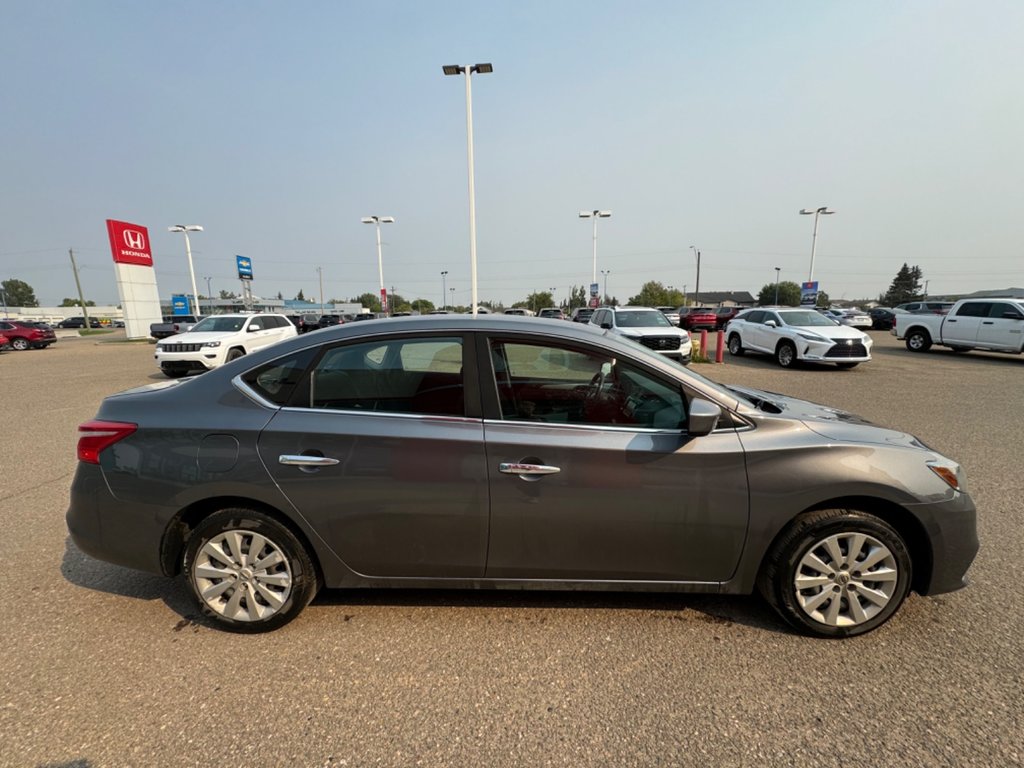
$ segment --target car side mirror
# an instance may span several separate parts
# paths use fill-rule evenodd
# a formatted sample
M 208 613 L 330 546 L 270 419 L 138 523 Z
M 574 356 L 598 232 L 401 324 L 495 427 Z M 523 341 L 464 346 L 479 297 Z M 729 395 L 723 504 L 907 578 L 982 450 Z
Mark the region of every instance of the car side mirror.
M 609 322 L 604 322 L 599 326 L 603 329 L 608 330 L 612 328 L 613 327 L 611 323 Z
M 253 332 L 261 330 L 261 326 L 258 324 L 251 324 L 248 329 L 248 332 Z
M 763 324 L 767 326 L 768 327 L 776 328 L 778 324 L 775 320 L 768 320 Z
M 721 408 L 713 402 L 699 398 L 694 398 L 690 404 L 687 425 L 687 432 L 690 436 L 697 437 L 709 434 L 715 429 L 722 414 Z

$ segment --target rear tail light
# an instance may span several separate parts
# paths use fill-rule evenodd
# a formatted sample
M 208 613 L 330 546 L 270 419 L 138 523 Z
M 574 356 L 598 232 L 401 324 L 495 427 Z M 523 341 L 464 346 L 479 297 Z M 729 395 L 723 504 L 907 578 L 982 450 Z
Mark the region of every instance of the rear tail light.
M 77 456 L 80 461 L 93 464 L 99 464 L 99 455 L 103 450 L 134 433 L 137 429 L 137 425 L 133 423 L 93 420 L 80 425 L 78 429 L 80 435 L 77 447 Z

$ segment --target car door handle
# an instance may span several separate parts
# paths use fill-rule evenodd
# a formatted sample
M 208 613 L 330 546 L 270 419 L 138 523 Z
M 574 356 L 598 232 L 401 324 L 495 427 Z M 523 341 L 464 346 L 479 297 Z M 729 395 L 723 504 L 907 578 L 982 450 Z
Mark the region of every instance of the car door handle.
M 982 324 L 989 325 L 995 324 L 994 323 L 994 321 L 983 321 Z
M 499 470 L 501 473 L 525 476 L 532 476 L 556 474 L 561 471 L 559 467 L 535 464 L 517 463 L 499 463 Z
M 336 465 L 340 463 L 338 459 L 328 457 L 309 455 L 279 455 L 279 464 L 292 466 L 319 467 Z
M 945 322 L 952 323 L 954 323 L 958 321 L 955 319 L 947 319 L 947 321 Z

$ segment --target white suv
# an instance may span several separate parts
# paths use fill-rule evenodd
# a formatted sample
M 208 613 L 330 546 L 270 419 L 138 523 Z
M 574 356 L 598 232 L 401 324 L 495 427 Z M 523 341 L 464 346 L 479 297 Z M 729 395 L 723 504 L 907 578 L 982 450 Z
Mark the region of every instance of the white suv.
M 859 363 L 870 361 L 871 337 L 859 330 L 837 322 L 811 308 L 768 307 L 745 310 L 727 323 L 725 334 L 731 355 L 741 355 L 746 351 L 755 351 L 773 355 L 780 366 L 787 368 L 794 366 L 799 361 L 822 363 L 834 363 L 840 368 L 855 368 Z
M 181 377 L 193 370 L 208 370 L 279 341 L 297 336 L 297 330 L 286 315 L 261 313 L 208 316 L 189 331 L 157 342 L 155 357 L 163 373 L 172 378 Z
M 688 332 L 672 325 L 663 312 L 654 308 L 634 306 L 603 307 L 594 311 L 590 318 L 589 323 L 635 341 L 660 354 L 686 364 L 690 362 L 692 349 L 690 337 Z

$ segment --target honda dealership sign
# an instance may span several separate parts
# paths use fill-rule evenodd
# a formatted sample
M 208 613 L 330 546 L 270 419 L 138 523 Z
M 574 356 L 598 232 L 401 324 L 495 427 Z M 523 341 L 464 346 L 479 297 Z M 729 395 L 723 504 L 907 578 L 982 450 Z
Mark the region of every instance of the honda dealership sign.
M 160 322 L 162 318 L 158 291 L 153 266 L 153 257 L 147 228 L 140 225 L 114 220 L 107 220 L 107 229 L 115 265 L 115 275 L 128 338 L 148 338 L 150 324 Z

